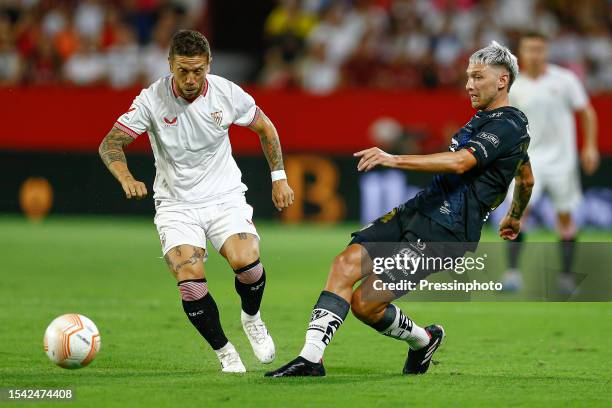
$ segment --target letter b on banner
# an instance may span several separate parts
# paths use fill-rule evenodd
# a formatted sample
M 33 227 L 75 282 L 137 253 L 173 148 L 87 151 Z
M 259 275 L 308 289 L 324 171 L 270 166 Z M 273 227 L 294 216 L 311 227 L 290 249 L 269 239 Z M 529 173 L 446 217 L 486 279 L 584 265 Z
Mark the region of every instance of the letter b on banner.
M 338 168 L 332 161 L 324 157 L 313 155 L 294 155 L 286 157 L 285 168 L 290 185 L 294 191 L 295 197 L 294 204 L 282 212 L 282 220 L 293 223 L 307 220 L 330 223 L 337 222 L 343 219 L 345 214 L 345 204 L 337 191 L 340 175 Z M 310 205 L 314 208 L 312 212 L 306 210 Z

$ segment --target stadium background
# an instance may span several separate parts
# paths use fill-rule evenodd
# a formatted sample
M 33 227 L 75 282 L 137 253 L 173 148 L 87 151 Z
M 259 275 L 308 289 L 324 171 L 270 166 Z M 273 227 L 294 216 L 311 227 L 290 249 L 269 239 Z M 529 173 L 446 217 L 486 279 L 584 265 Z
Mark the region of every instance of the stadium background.
M 601 0 L 371 0 L 334 1 L 152 0 L 100 1 L 3 0 L 0 4 L 0 95 L 2 118 L 0 129 L 0 277 L 0 387 L 74 387 L 80 406 L 173 406 L 178 401 L 243 406 L 325 405 L 357 406 L 455 403 L 464 406 L 611 406 L 609 391 L 612 322 L 609 303 L 406 303 L 402 307 L 418 322 L 442 321 L 450 334 L 430 375 L 408 380 L 398 375 L 406 352 L 405 345 L 382 338 L 350 317 L 325 356 L 330 376 L 321 382 L 297 381 L 270 383 L 260 377 L 267 368 L 257 364 L 238 324 L 239 306 L 228 267 L 213 250 L 205 268 L 227 332 L 251 373 L 239 378 L 218 376 L 218 362 L 183 318 L 175 285 L 160 256 L 151 200 L 128 201 L 97 155 L 97 145 L 140 90 L 167 71 L 166 46 L 176 28 L 197 28 L 209 37 L 213 52 L 212 72 L 232 79 L 249 90 L 279 129 L 288 174 L 298 200 L 290 210 L 279 214 L 271 206 L 269 174 L 256 135 L 235 126 L 230 131 L 232 145 L 243 174 L 262 239 L 262 256 L 270 277 L 263 310 L 278 346 L 275 366 L 292 358 L 302 345 L 304 326 L 334 255 L 343 248 L 351 231 L 368 219 L 404 200 L 431 178 L 423 174 L 378 171 L 365 176 L 357 174 L 353 151 L 376 144 L 395 152 L 429 153 L 446 149 L 449 135 L 473 115 L 462 85 L 469 52 L 495 38 L 515 49 L 520 31 L 535 27 L 551 36 L 551 59 L 575 71 L 588 89 L 599 118 L 602 165 L 593 177 L 583 177 L 586 198 L 576 218 L 585 227 L 579 241 L 612 242 L 612 58 L 612 2 Z M 42 352 L 42 331 L 55 316 L 76 311 L 93 319 L 102 331 L 103 351 L 91 367 L 75 372 L 52 367 Z M 154 167 L 147 138 L 142 137 L 127 148 L 128 163 L 136 177 L 152 186 Z M 541 202 L 533 222 L 548 228 L 532 230 L 528 240 L 557 244 L 549 204 Z M 557 262 L 556 257 L 528 252 L 522 262 L 527 282 L 539 279 L 538 261 Z M 23 216 L 22 205 L 33 217 L 51 213 L 43 222 L 31 223 Z M 483 233 L 483 241 L 500 242 L 492 227 Z
M 47 178 L 54 192 L 51 213 L 153 214 L 152 200 L 125 203 L 121 190 L 96 156 L 99 142 L 140 89 L 167 72 L 167 44 L 173 32 L 180 28 L 196 28 L 208 35 L 213 51 L 212 73 L 225 76 L 244 86 L 273 120 L 279 130 L 290 176 L 298 198 L 295 207 L 280 215 L 270 206 L 267 169 L 256 135 L 236 126 L 231 129 L 232 146 L 249 189 L 248 196 L 258 219 L 280 218 L 292 222 L 311 221 L 336 222 L 347 220 L 364 222 L 404 201 L 429 179 L 428 175 L 388 173 L 357 175 L 351 153 L 374 144 L 395 152 L 426 153 L 447 149 L 449 136 L 473 114 L 463 90 L 465 60 L 472 50 L 496 38 L 514 49 L 521 30 L 535 27 L 551 37 L 551 59 L 573 70 L 587 86 L 600 121 L 601 168 L 594 176 L 583 179 L 587 197 L 577 215 L 580 224 L 612 228 L 612 137 L 612 117 L 605 113 L 612 110 L 612 43 L 610 39 L 610 3 L 602 1 L 475 1 L 369 0 L 343 1 L 317 0 L 300 1 L 162 1 L 149 0 L 125 1 L 5 1 L 0 8 L 0 94 L 5 119 L 0 134 L 0 170 L 13 176 L 2 179 L 0 212 L 19 212 L 19 190 L 24 180 L 34 176 Z M 129 146 L 129 164 L 136 176 L 152 186 L 154 168 L 147 136 Z M 545 201 L 534 212 L 549 228 L 555 222 Z

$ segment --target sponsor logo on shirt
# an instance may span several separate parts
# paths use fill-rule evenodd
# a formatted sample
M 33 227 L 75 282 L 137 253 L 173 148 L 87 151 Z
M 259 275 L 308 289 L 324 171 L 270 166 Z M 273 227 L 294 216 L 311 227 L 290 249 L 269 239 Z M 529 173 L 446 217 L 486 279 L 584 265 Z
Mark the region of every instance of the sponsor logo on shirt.
M 177 117 L 172 118 L 170 119 L 166 117 L 163 117 L 164 125 L 164 127 L 169 127 L 178 125 L 177 124 Z
M 500 141 L 498 136 L 490 133 L 484 132 L 480 132 L 476 137 L 487 141 L 493 145 L 496 149 L 498 146 Z
M 426 249 L 426 243 L 424 242 L 419 238 L 418 238 L 416 243 L 410 245 L 422 252 L 423 251 Z

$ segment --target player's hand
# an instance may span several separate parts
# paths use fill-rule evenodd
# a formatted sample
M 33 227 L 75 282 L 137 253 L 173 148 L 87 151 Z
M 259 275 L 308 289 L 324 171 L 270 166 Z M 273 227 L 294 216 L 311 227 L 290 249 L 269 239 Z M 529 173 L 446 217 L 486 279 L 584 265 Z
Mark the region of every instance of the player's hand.
M 600 160 L 600 156 L 597 147 L 591 146 L 585 146 L 581 152 L 581 160 L 583 169 L 587 176 L 593 175 L 599 166 Z
M 391 167 L 395 160 L 395 156 L 387 153 L 376 147 L 371 148 L 354 153 L 354 157 L 360 157 L 360 160 L 357 166 L 358 171 L 368 171 L 378 165 L 386 166 Z
M 145 198 L 148 195 L 146 185 L 142 182 L 138 181 L 131 177 L 126 177 L 120 181 L 123 189 L 126 195 L 126 198 L 129 199 L 134 198 L 138 200 Z
M 520 231 L 521 223 L 520 219 L 515 218 L 510 216 L 506 214 L 500 223 L 499 228 L 499 236 L 505 240 L 512 240 L 516 239 Z
M 282 180 L 277 180 L 272 183 L 272 200 L 274 205 L 278 211 L 282 211 L 283 209 L 288 207 L 293 204 L 294 198 L 294 192 L 288 184 L 286 179 L 280 179 Z

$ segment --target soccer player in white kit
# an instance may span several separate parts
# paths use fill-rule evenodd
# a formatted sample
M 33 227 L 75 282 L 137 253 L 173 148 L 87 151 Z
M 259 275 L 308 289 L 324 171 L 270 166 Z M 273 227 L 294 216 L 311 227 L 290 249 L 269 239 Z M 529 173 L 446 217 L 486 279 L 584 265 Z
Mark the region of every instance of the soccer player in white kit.
M 572 213 L 580 203 L 582 197 L 578 164 L 575 121 L 574 114 L 578 113 L 584 137 L 584 143 L 580 156 L 584 173 L 591 176 L 599 166 L 599 154 L 597 144 L 597 119 L 596 114 L 580 81 L 570 70 L 548 63 L 548 45 L 546 36 L 536 32 L 529 32 L 521 38 L 519 46 L 519 60 L 521 64 L 521 72 L 514 84 L 510 97 L 511 104 L 521 110 L 527 115 L 530 125 L 531 143 L 528 150 L 536 183 L 532 191 L 531 202 L 536 202 L 544 192 L 548 193 L 557 213 L 562 260 L 562 273 L 559 278 L 559 289 L 562 293 L 571 294 L 576 287 L 571 269 L 577 233 L 577 229 L 572 219 Z M 522 282 L 522 278 L 518 269 L 518 260 L 525 233 L 521 232 L 515 241 L 509 244 L 509 269 L 504 277 L 504 288 L 511 291 L 520 289 Z
M 216 303 L 209 292 L 204 272 L 207 238 L 235 271 L 235 288 L 241 299 L 241 320 L 243 328 L 257 358 L 263 363 L 271 363 L 275 356 L 275 347 L 259 312 L 265 284 L 265 270 L 259 259 L 259 237 L 252 220 L 253 209 L 245 200 L 246 187 L 241 181 L 241 172 L 232 156 L 228 130 L 232 124 L 248 127 L 259 135 L 263 150 L 271 170 L 273 204 L 280 211 L 293 203 L 293 193 L 286 180 L 278 134 L 273 124 L 256 104 L 253 98 L 234 83 L 215 75 L 210 75 L 211 53 L 207 39 L 199 31 L 179 31 L 173 38 L 169 53 L 170 75 L 160 79 L 138 95 L 127 112 L 120 116 L 100 145 L 99 152 L 103 161 L 121 184 L 127 198 L 143 199 L 148 193 L 145 184 L 135 179 L 129 171 L 123 149 L 142 133 L 148 133 L 155 159 L 156 175 L 153 188 L 156 213 L 155 219 L 165 260 L 177 280 L 184 310 L 189 320 L 216 352 L 224 372 L 244 372 L 245 368 L 238 353 L 223 332 Z

